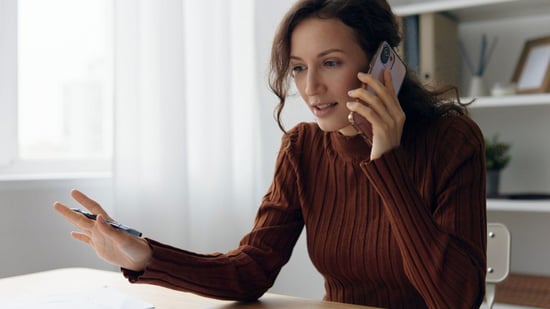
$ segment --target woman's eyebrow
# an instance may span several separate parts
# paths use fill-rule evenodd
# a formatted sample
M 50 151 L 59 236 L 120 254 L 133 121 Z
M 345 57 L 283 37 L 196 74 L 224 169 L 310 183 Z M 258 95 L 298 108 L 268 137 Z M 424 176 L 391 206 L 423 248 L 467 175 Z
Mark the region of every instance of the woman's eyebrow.
M 317 55 L 317 58 L 320 58 L 332 53 L 345 53 L 345 51 L 341 49 L 335 48 L 330 48 L 332 49 L 328 49 L 321 52 Z M 294 60 L 298 60 L 300 61 L 303 59 L 297 56 L 291 55 L 290 54 L 290 59 Z

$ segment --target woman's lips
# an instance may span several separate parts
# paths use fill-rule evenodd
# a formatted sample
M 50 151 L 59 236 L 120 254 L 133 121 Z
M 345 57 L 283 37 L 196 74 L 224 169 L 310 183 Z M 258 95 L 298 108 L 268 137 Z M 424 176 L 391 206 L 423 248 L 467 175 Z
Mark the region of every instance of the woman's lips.
M 333 111 L 333 109 L 337 104 L 337 102 L 332 102 L 334 103 L 329 103 L 317 104 L 311 107 L 314 114 L 317 118 L 321 118 L 329 114 Z

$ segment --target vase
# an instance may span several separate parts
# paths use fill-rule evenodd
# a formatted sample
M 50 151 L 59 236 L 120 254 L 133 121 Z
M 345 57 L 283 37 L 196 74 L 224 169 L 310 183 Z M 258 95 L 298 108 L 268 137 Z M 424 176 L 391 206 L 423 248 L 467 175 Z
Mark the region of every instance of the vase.
M 500 171 L 498 170 L 490 170 L 492 171 L 487 171 L 486 184 L 486 193 L 487 197 L 495 197 L 499 195 L 500 177 Z
M 483 77 L 478 75 L 474 75 L 471 79 L 470 81 L 469 96 L 472 97 L 480 97 L 489 95 L 489 92 Z

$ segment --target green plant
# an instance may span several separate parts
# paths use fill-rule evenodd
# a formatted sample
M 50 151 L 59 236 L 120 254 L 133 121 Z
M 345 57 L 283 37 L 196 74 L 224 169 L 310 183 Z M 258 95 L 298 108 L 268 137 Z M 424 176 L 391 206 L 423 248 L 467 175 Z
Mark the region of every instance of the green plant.
M 505 168 L 509 162 L 511 158 L 509 152 L 511 145 L 512 144 L 500 141 L 498 135 L 494 135 L 491 140 L 485 138 L 486 163 L 486 167 L 488 171 L 497 171 L 501 170 Z

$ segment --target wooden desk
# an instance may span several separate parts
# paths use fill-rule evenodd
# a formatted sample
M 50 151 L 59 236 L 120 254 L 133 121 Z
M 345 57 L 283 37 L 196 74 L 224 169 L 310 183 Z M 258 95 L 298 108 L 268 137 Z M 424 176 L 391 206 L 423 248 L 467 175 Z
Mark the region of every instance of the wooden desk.
M 264 309 L 296 309 L 300 308 L 323 309 L 365 309 L 374 307 L 368 307 L 330 302 L 316 301 L 267 293 L 258 302 L 250 303 L 244 303 L 216 300 L 202 297 L 189 293 L 180 292 L 156 286 L 139 284 L 130 284 L 120 273 L 107 271 L 83 268 L 67 268 L 0 279 L 0 299 L 8 299 L 16 297 L 34 297 L 75 293 L 82 293 L 83 291 L 97 289 L 103 287 L 108 287 L 116 291 L 154 305 L 158 309 L 178 308 L 193 309 L 230 309 L 235 308 Z

